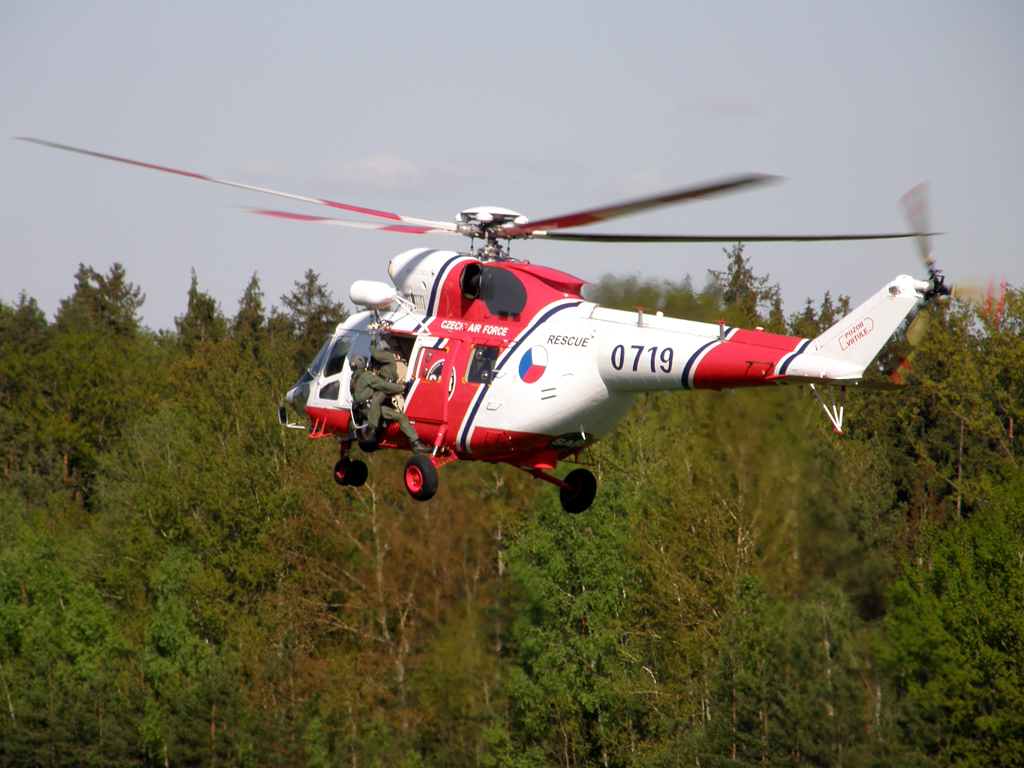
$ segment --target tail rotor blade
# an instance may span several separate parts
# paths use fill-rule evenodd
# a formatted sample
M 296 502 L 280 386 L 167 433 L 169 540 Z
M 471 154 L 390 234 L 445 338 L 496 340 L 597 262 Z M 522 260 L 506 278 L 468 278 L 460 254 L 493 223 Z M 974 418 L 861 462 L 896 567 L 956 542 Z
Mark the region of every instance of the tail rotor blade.
M 928 333 L 931 321 L 927 310 L 923 309 L 917 313 L 905 332 L 905 337 L 908 343 L 913 347 L 917 347 Z
M 914 357 L 917 353 L 917 349 L 929 332 L 931 321 L 927 308 L 922 307 L 914 317 L 905 332 L 905 339 L 911 348 L 908 354 L 901 359 L 897 367 L 890 375 L 891 380 L 898 386 L 906 385 L 908 376 L 912 370 Z
M 953 285 L 950 290 L 950 295 L 958 300 L 976 305 L 981 316 L 986 320 L 994 324 L 998 325 L 1005 307 L 1007 285 L 1005 279 L 997 281 L 993 278 L 988 280 L 987 284 L 977 281 L 961 281 Z
M 927 183 L 923 182 L 908 191 L 901 197 L 899 202 L 905 218 L 915 235 L 922 259 L 925 265 L 930 271 L 933 267 L 934 259 L 931 248 L 928 223 Z

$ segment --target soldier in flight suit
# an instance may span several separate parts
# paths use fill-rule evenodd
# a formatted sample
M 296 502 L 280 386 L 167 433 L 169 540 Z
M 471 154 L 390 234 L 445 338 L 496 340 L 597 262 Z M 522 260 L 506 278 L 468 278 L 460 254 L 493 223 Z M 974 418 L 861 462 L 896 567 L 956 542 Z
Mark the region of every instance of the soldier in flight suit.
M 366 361 L 361 355 L 354 356 L 350 362 L 353 369 L 353 383 L 352 387 L 353 403 L 357 404 L 370 402 L 367 420 L 366 442 L 375 443 L 378 439 L 378 431 L 382 418 L 386 421 L 398 421 L 401 431 L 410 444 L 413 454 L 430 453 L 430 448 L 420 440 L 415 430 L 403 412 L 383 405 L 386 399 L 404 390 L 404 385 L 396 381 L 397 375 L 397 362 L 394 354 L 383 341 L 376 341 L 371 350 L 371 356 L 380 366 L 378 375 L 365 369 Z
M 398 383 L 398 373 L 397 356 L 385 340 L 375 338 L 371 345 L 371 356 L 375 364 L 377 377 L 389 383 Z M 373 394 L 368 414 L 368 422 L 371 429 L 379 426 L 384 404 L 396 393 L 376 389 Z

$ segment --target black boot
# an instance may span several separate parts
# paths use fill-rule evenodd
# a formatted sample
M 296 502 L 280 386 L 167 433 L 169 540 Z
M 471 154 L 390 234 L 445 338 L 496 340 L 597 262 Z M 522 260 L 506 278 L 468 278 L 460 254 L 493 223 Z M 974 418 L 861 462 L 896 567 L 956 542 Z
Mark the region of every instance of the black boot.
M 411 444 L 412 454 L 427 454 L 431 453 L 431 448 L 421 440 L 417 439 Z
M 365 431 L 363 442 L 375 444 L 379 442 L 378 429 L 373 427 L 368 427 Z

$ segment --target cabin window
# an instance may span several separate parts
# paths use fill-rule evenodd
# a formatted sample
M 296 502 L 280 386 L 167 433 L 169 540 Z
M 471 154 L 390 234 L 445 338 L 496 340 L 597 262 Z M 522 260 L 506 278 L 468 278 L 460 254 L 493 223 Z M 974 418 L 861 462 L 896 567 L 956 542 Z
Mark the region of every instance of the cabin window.
M 318 397 L 322 400 L 337 400 L 340 392 L 340 381 L 336 380 L 320 389 Z
M 496 347 L 482 346 L 474 346 L 471 353 L 465 380 L 469 383 L 488 384 L 492 381 L 494 368 L 500 349 Z

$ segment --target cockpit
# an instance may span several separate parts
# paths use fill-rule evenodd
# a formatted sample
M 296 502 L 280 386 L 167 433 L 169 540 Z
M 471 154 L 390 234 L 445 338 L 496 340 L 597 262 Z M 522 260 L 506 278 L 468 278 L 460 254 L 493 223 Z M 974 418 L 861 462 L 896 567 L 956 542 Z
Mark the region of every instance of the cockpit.
M 309 366 L 285 397 L 285 402 L 290 403 L 300 416 L 306 416 L 306 406 L 336 409 L 347 409 L 351 406 L 350 388 L 351 372 L 346 362 L 351 356 L 361 355 L 369 360 L 371 339 L 368 330 L 351 328 L 341 330 L 325 343 Z M 401 361 L 409 361 L 415 341 L 414 336 L 393 332 L 384 334 Z

